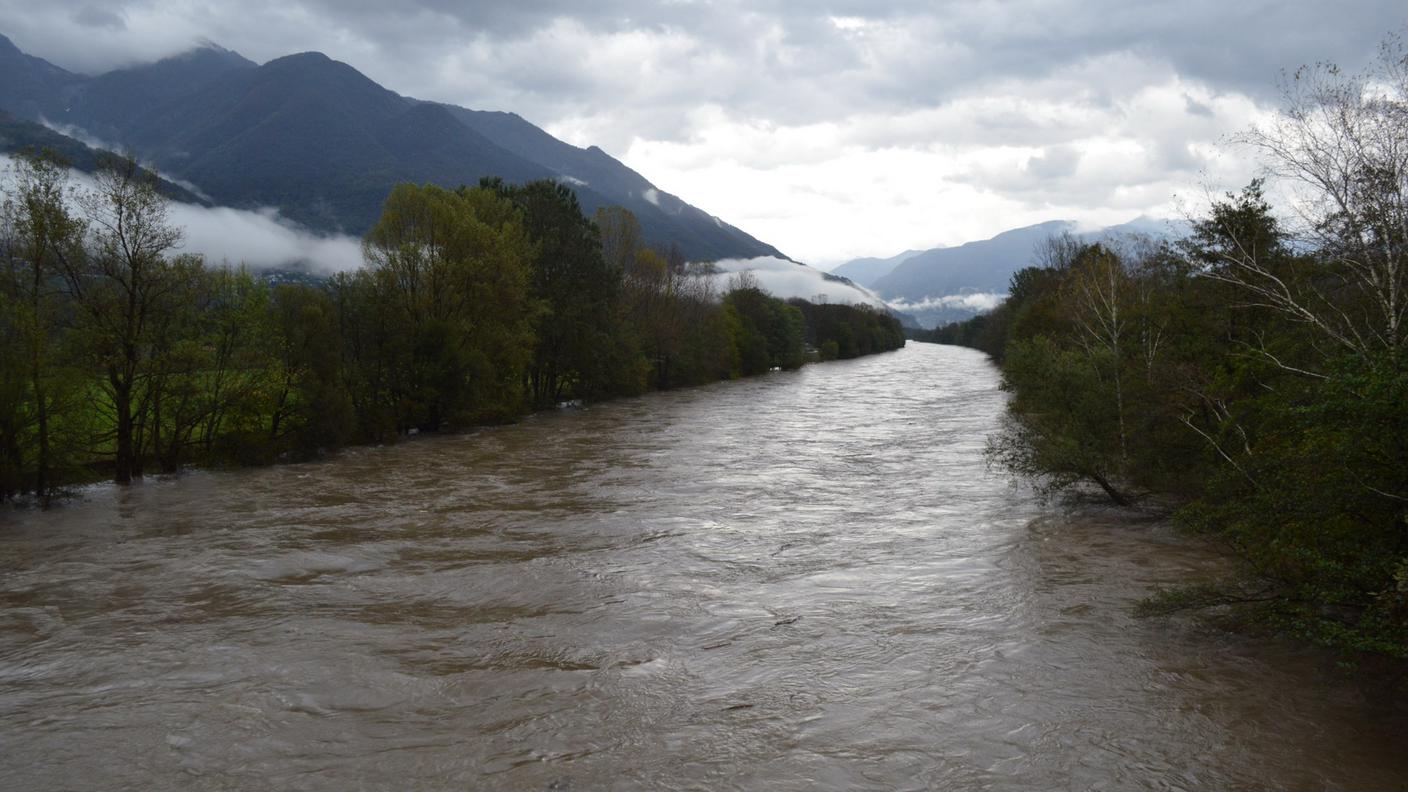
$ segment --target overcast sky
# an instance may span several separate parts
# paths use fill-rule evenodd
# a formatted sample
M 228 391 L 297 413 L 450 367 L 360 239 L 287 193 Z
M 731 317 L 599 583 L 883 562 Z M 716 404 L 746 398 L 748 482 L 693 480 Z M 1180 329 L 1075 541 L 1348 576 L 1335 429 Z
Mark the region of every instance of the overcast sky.
M 72 70 L 90 73 L 178 52 L 206 39 L 258 61 L 314 49 L 351 64 L 396 92 L 483 109 L 511 110 L 575 145 L 597 144 L 667 190 L 807 262 L 825 266 L 850 258 L 961 242 L 1052 218 L 1105 226 L 1143 214 L 1171 216 L 1204 190 L 1237 188 L 1254 174 L 1243 153 L 1219 142 L 1275 107 L 1278 72 L 1321 59 L 1357 68 L 1389 31 L 1404 31 L 1408 14 L 1401 0 L 1190 0 L 1141 4 L 1127 0 L 1015 0 L 1011 2 L 645 2 L 622 0 L 479 3 L 456 0 L 246 0 L 228 3 L 0 0 L 0 30 L 24 50 Z

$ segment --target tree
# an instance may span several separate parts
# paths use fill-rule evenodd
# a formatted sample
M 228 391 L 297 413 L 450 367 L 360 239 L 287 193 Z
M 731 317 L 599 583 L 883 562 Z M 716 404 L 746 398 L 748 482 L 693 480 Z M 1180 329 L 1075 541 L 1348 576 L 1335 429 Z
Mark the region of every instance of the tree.
M 1117 505 L 1131 505 L 1132 497 L 1122 488 L 1123 460 L 1118 424 L 1109 420 L 1109 392 L 1101 369 L 1110 365 L 1108 350 L 1071 348 L 1040 335 L 1034 339 L 1016 342 L 1009 347 L 1003 371 L 1003 389 L 1013 393 L 1010 417 L 1002 431 L 988 439 L 988 458 L 1010 471 L 1037 482 L 1042 493 L 1052 494 L 1083 482 L 1097 485 Z
M 169 293 L 165 297 L 163 309 L 151 312 L 146 321 L 146 371 L 142 379 L 141 399 L 135 438 L 135 450 L 139 468 L 150 458 L 163 474 L 178 471 L 192 436 L 206 416 L 209 394 L 218 393 L 222 372 L 217 371 L 213 340 L 207 335 L 214 308 L 205 285 L 210 274 L 198 257 L 183 255 L 166 260 Z
M 532 260 L 532 291 L 545 309 L 537 328 L 538 344 L 527 378 L 533 405 L 542 407 L 571 398 L 594 398 L 622 392 L 635 392 L 641 388 L 638 356 L 624 330 L 622 300 L 624 272 L 603 255 L 599 227 L 584 216 L 574 193 L 565 185 L 544 179 L 515 187 L 497 179 L 486 179 L 481 184 L 512 202 L 521 211 L 523 225 L 536 248 Z
M 1155 283 L 1167 287 L 1161 247 L 1130 239 L 1084 245 L 1065 235 L 1050 239 L 1034 252 L 1044 266 L 1028 267 L 1014 274 L 1007 302 L 983 323 L 975 323 L 974 341 L 989 345 L 1001 355 L 1005 388 L 1015 394 L 1010 406 L 1012 420 L 989 445 L 990 458 L 1018 474 L 1038 479 L 1046 491 L 1054 492 L 1082 482 L 1094 484 L 1121 506 L 1133 503 L 1132 485 L 1146 482 L 1162 465 L 1135 438 L 1159 433 L 1170 418 L 1156 380 L 1163 373 L 1156 368 L 1170 320 L 1157 300 Z
M 69 186 L 63 165 L 48 155 L 20 155 L 13 166 L 14 187 L 6 193 L 0 219 L 4 266 L 3 311 L 9 354 L 4 356 L 5 368 L 14 370 L 2 399 L 8 407 L 0 438 L 1 456 L 20 477 L 32 466 L 30 488 L 47 507 L 56 481 L 55 415 L 72 406 L 75 388 L 70 366 L 64 362 L 62 296 L 55 282 L 61 262 L 80 258 L 84 226 L 68 209 Z M 21 442 L 20 412 L 32 424 L 34 460 L 26 460 Z
M 612 267 L 622 272 L 628 272 L 633 265 L 639 252 L 645 249 L 642 230 L 639 221 L 629 210 L 619 206 L 605 206 L 597 209 L 593 220 L 598 231 L 604 260 Z
M 110 164 L 96 175 L 96 188 L 78 196 L 89 230 L 86 255 L 61 261 L 61 273 L 78 308 L 78 319 L 87 353 L 103 374 L 103 393 L 115 427 L 113 435 L 114 481 L 125 485 L 142 473 L 141 445 L 151 397 L 150 382 L 154 360 L 154 330 L 160 321 L 181 308 L 180 287 L 196 266 L 196 261 L 175 267 L 166 256 L 178 246 L 182 233 L 169 223 L 166 199 L 159 193 L 157 178 L 130 159 Z
M 197 261 L 185 256 L 172 259 L 173 270 L 177 275 L 178 309 L 156 317 L 153 335 L 153 371 L 149 378 L 150 430 L 146 433 L 152 455 L 163 473 L 176 472 L 194 450 L 210 457 L 227 420 L 233 415 L 244 419 L 254 407 L 254 395 L 265 381 L 268 355 L 264 338 L 269 288 L 245 270 L 227 267 L 205 268 Z M 258 450 L 252 447 L 245 458 L 257 457 Z
M 347 388 L 341 387 L 341 356 L 328 354 L 341 346 L 336 323 L 336 306 L 326 290 L 303 285 L 281 284 L 273 289 L 268 305 L 267 342 L 271 360 L 270 385 L 263 414 L 268 442 L 274 449 L 285 448 L 301 456 L 309 456 L 319 448 L 338 447 L 350 438 L 352 405 Z
M 1408 149 L 1408 49 L 1400 37 L 1389 37 L 1382 45 L 1376 62 L 1364 73 L 1350 75 L 1330 63 L 1301 67 L 1283 84 L 1283 107 L 1273 120 L 1246 133 L 1241 139 L 1260 154 L 1270 175 L 1280 178 L 1293 194 L 1293 209 L 1308 247 L 1318 250 L 1323 265 L 1310 272 L 1281 272 L 1257 243 L 1256 229 L 1226 229 L 1230 244 L 1208 276 L 1234 284 L 1259 304 L 1308 326 L 1334 349 L 1365 357 L 1375 349 L 1401 347 L 1408 338 Z
M 438 187 L 403 184 L 392 190 L 379 220 L 363 243 L 369 270 L 356 276 L 368 286 L 349 294 L 371 303 L 381 345 L 373 363 L 379 371 L 374 378 L 391 402 L 398 430 L 436 430 L 447 424 L 462 425 L 480 417 L 516 415 L 522 407 L 521 384 L 538 309 L 529 292 L 532 247 L 513 205 L 490 190 L 478 189 L 453 192 Z
M 1112 393 L 1119 445 L 1119 459 L 1122 465 L 1128 460 L 1128 437 L 1124 388 L 1125 353 L 1131 328 L 1131 301 L 1133 289 L 1123 261 L 1115 251 L 1097 243 L 1080 250 L 1066 274 L 1065 284 L 1072 294 L 1067 300 L 1077 332 L 1075 338 L 1091 361 L 1102 363 L 1093 369 L 1099 379 L 1109 384 Z
M 773 368 L 795 369 L 801 366 L 805 358 L 805 329 L 803 316 L 799 309 L 767 294 L 756 285 L 756 277 L 745 271 L 734 279 L 734 287 L 724 298 L 725 309 L 735 317 L 737 324 L 735 339 L 740 365 L 738 374 L 749 376 L 767 372 Z

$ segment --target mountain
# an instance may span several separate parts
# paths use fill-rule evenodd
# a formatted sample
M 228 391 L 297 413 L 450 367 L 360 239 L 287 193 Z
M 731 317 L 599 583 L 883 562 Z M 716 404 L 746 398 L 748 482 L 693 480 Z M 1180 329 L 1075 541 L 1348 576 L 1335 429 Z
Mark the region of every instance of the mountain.
M 932 249 L 911 257 L 899 264 L 888 274 L 876 280 L 872 287 L 885 299 L 918 302 L 929 298 L 971 292 L 1005 292 L 1011 276 L 1015 271 L 1031 264 L 1035 247 L 1050 236 L 1074 230 L 1074 224 L 1067 221 L 1052 221 L 1007 231 L 986 240 L 970 242 L 956 247 Z
M 583 149 L 568 145 L 516 115 L 472 110 L 405 97 L 382 87 L 348 65 L 314 52 L 291 55 L 258 65 L 233 52 L 210 45 L 164 60 L 93 77 L 78 76 L 22 52 L 0 37 L 0 108 L 22 119 L 49 124 L 80 139 L 109 141 L 197 187 L 217 204 L 248 209 L 272 206 L 289 218 L 316 231 L 360 235 L 375 222 L 386 194 L 398 181 L 431 182 L 452 188 L 494 175 L 511 182 L 550 178 L 572 186 L 586 213 L 607 205 L 623 205 L 638 216 L 647 242 L 661 246 L 675 244 L 692 261 L 782 255 L 776 249 L 669 194 L 596 147 Z
M 61 125 L 71 125 L 82 128 L 87 134 L 100 140 L 119 140 L 151 110 L 195 94 L 230 72 L 253 70 L 257 65 L 234 52 L 210 45 L 153 63 L 109 72 L 75 85 L 67 92 L 62 106 L 49 110 L 48 119 Z
M 577 189 L 579 198 L 588 212 L 607 205 L 621 205 L 637 216 L 647 241 L 662 245 L 672 242 L 684 249 L 715 251 L 709 258 L 784 257 L 776 249 L 673 195 L 660 190 L 639 174 L 597 147 L 579 148 L 560 141 L 513 113 L 471 110 L 451 105 L 441 105 L 466 126 L 498 145 L 526 159 L 549 168 L 563 181 Z
M 315 52 L 280 58 L 253 69 L 233 69 L 194 92 L 160 106 L 127 126 L 122 140 L 164 168 L 196 184 L 220 204 L 244 209 L 274 204 L 285 216 L 313 229 L 360 235 L 375 222 L 387 193 L 397 181 L 436 182 L 450 187 L 476 183 L 482 175 L 496 175 L 513 182 L 552 177 L 552 171 L 511 154 L 458 123 L 444 108 L 408 101 L 365 77 L 352 68 Z
M 16 118 L 0 110 L 0 153 L 39 152 L 47 150 L 55 153 L 70 167 L 86 173 L 94 173 L 107 160 L 118 158 L 117 154 L 93 147 L 36 123 Z M 207 200 L 185 188 L 159 177 L 158 186 L 162 193 L 173 200 L 195 204 L 208 204 Z
M 893 271 L 899 264 L 924 252 L 919 250 L 909 250 L 889 258 L 859 258 L 844 263 L 832 269 L 830 273 L 843 277 L 870 288 L 877 280 Z
M 1036 251 L 1048 238 L 1069 232 L 1086 242 L 1140 235 L 1161 238 L 1178 236 L 1186 230 L 1179 224 L 1140 216 L 1127 223 L 1090 232 L 1076 233 L 1077 223 L 1058 220 L 1006 231 L 989 239 L 970 242 L 954 247 L 933 249 L 905 256 L 891 271 L 868 285 L 892 306 L 912 314 L 925 326 L 963 319 L 991 308 L 999 297 L 1005 295 L 1013 272 L 1036 263 Z
M 73 74 L 46 61 L 23 53 L 6 37 L 0 34 L 0 108 L 18 117 L 33 120 L 60 107 L 67 93 L 85 79 L 81 76 Z

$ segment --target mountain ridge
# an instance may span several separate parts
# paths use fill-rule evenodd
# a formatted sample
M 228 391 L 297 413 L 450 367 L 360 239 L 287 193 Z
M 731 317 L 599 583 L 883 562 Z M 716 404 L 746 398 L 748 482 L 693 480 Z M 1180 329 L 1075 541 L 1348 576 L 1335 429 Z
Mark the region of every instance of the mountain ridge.
M 830 270 L 831 274 L 847 278 L 868 288 L 878 279 L 888 274 L 897 266 L 907 260 L 926 251 L 917 249 L 911 249 L 887 258 L 871 257 L 864 257 L 850 260 Z
M 1125 223 L 1082 233 L 1074 220 L 1053 220 L 1003 231 L 990 238 L 922 251 L 909 251 L 887 259 L 857 259 L 834 268 L 831 272 L 840 274 L 876 263 L 893 263 L 889 271 L 864 284 L 889 303 L 912 315 L 925 326 L 966 318 L 982 311 L 999 295 L 1005 294 L 1013 272 L 1035 263 L 1037 247 L 1053 236 L 1068 232 L 1085 242 L 1134 235 L 1161 237 L 1176 236 L 1181 231 L 1176 221 L 1140 216 Z
M 111 160 L 120 160 L 121 156 L 113 152 L 92 146 L 37 123 L 17 118 L 0 109 L 0 154 L 52 152 L 67 166 L 86 173 L 94 172 Z M 142 173 L 156 178 L 159 191 L 173 200 L 208 207 L 211 203 L 205 198 L 144 168 Z
M 217 204 L 246 209 L 274 206 L 285 216 L 317 232 L 361 234 L 375 222 L 386 194 L 397 181 L 431 182 L 452 188 L 492 175 L 514 182 L 551 178 L 572 187 L 588 215 L 601 206 L 622 205 L 637 215 L 648 244 L 675 245 L 691 260 L 785 256 L 775 248 L 664 191 L 596 146 L 581 149 L 559 140 L 514 113 L 475 110 L 403 96 L 376 83 L 354 67 L 318 52 L 296 53 L 257 64 L 232 51 L 208 44 L 171 57 L 87 78 L 25 54 L 7 38 L 0 38 L 0 79 L 0 108 L 26 120 L 60 125 L 133 152 L 212 197 Z
M 1012 273 L 1029 264 L 1034 247 L 1049 236 L 1074 229 L 1072 221 L 1054 220 L 1005 231 L 984 240 L 975 240 L 957 246 L 931 249 L 902 261 L 889 273 L 874 282 L 873 288 L 885 298 L 915 301 L 967 291 L 980 292 L 1004 292 Z

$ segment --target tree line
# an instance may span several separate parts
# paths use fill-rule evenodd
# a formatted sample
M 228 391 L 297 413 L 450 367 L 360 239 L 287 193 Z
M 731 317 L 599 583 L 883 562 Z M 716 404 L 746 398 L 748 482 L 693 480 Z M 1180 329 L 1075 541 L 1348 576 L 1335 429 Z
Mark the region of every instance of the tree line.
M 765 293 L 746 276 L 723 293 L 708 265 L 688 264 L 677 251 L 647 248 L 635 217 L 614 206 L 586 218 L 570 188 L 548 180 L 513 186 L 495 178 L 458 189 L 401 184 L 389 193 L 379 220 L 363 239 L 364 265 L 319 283 L 269 283 L 245 269 L 208 265 L 198 256 L 177 253 L 182 233 L 170 223 L 156 177 L 129 160 L 109 163 L 90 188 L 73 185 L 60 162 L 38 155 L 18 158 L 0 215 L 0 502 L 31 494 L 45 505 L 67 485 L 108 477 L 119 483 L 189 465 L 258 464 L 311 457 L 342 446 L 504 421 L 565 402 L 602 399 L 800 367 L 807 359 L 849 357 L 904 345 L 897 320 L 872 308 L 782 301 Z
M 1151 613 L 1189 606 L 1228 606 L 1333 645 L 1408 657 L 1408 249 L 1408 59 L 1401 45 L 1389 43 L 1372 72 L 1352 77 L 1328 66 L 1301 70 L 1289 84 L 1281 119 L 1245 136 L 1290 195 L 1288 211 L 1274 212 L 1263 180 L 1213 202 L 1185 240 L 1085 244 L 1068 237 L 1052 239 L 1037 254 L 1037 265 L 1015 273 L 1006 302 L 987 315 L 938 329 L 925 339 L 980 348 L 1001 364 L 1004 388 L 1012 393 L 1009 426 L 989 443 L 991 458 L 1053 492 L 1086 485 L 1122 505 L 1157 500 L 1175 503 L 1178 523 L 1226 542 L 1243 562 L 1243 574 L 1230 581 L 1167 592 L 1149 603 Z

